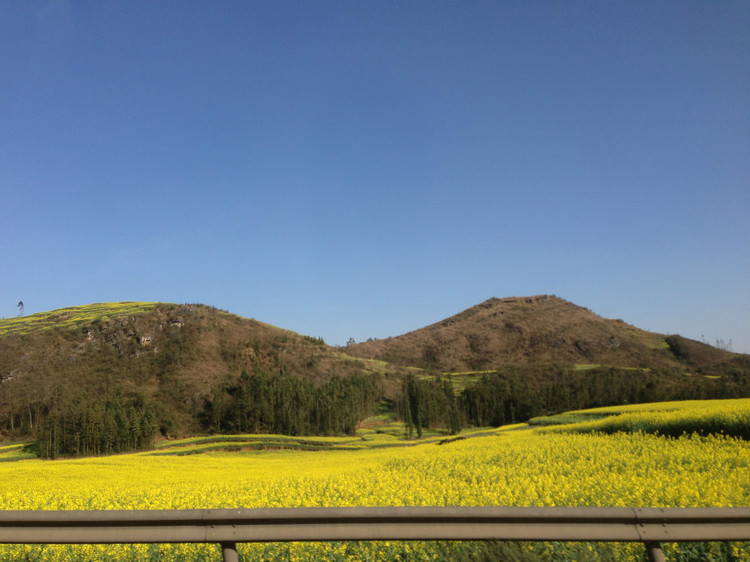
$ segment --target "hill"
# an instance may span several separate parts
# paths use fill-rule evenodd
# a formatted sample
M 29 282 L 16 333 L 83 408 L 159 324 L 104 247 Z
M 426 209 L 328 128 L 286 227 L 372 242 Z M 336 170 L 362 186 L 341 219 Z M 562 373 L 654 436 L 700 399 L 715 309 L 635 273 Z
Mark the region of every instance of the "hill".
M 664 368 L 686 370 L 714 367 L 738 360 L 742 355 L 723 351 L 704 344 L 676 336 L 669 336 L 641 330 L 620 320 L 605 319 L 589 310 L 555 296 L 540 296 L 497 299 L 493 298 L 439 322 L 400 336 L 354 344 L 347 347 L 347 352 L 355 356 L 383 361 L 394 364 L 444 372 L 480 371 L 512 366 L 549 364 L 568 365 L 602 365 L 643 369 Z
M 73 405 L 115 395 L 127 398 L 137 397 L 154 405 L 154 414 L 163 435 L 183 435 L 200 432 L 199 416 L 218 388 L 235 388 L 243 372 L 293 375 L 320 384 L 332 379 L 370 373 L 365 361 L 349 357 L 317 338 L 302 335 L 251 319 L 243 318 L 205 305 L 125 302 L 86 305 L 0 321 L 0 428 L 13 434 L 31 435 L 59 404 Z
M 0 320 L 0 435 L 12 439 L 37 438 L 41 455 L 94 454 L 147 447 L 155 432 L 171 437 L 208 433 L 280 433 L 298 435 L 353 433 L 357 424 L 384 402 L 421 435 L 421 428 L 439 428 L 456 433 L 461 427 L 494 425 L 572 409 L 661 400 L 750 396 L 750 356 L 723 351 L 688 339 L 643 331 L 622 321 L 602 318 L 588 310 L 552 295 L 489 300 L 442 321 L 404 335 L 337 348 L 311 337 L 203 305 L 131 302 L 95 304 Z M 442 373 L 453 373 L 452 381 L 434 379 Z
M 574 409 L 669 400 L 741 397 L 750 395 L 750 356 L 726 352 L 676 335 L 668 336 L 641 330 L 620 320 L 608 320 L 558 297 L 542 295 L 534 297 L 491 299 L 442 321 L 401 336 L 351 345 L 346 350 L 352 355 L 395 365 L 417 367 L 438 377 L 406 376 L 401 411 L 410 433 L 413 429 L 419 437 L 424 427 L 443 427 L 452 434 L 467 426 L 495 426 L 527 420 L 532 417 Z M 450 388 L 462 388 L 457 400 L 451 395 Z M 450 378 L 440 380 L 441 374 Z

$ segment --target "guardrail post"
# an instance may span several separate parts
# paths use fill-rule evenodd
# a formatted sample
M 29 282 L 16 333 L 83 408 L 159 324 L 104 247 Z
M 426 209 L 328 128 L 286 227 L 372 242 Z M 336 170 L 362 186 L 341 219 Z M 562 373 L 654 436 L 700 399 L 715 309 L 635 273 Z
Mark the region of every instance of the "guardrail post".
M 236 548 L 236 543 L 232 542 L 223 542 L 221 544 L 223 560 L 225 562 L 239 562 L 238 554 Z
M 660 543 L 656 542 L 646 542 L 645 545 L 649 561 L 652 562 L 665 562 L 665 557 Z

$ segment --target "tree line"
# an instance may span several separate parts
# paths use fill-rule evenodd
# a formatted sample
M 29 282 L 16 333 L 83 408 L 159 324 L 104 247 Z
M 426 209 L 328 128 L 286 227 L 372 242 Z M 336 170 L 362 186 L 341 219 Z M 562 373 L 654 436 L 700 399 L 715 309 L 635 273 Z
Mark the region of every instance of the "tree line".
M 244 370 L 239 381 L 216 388 L 211 399 L 207 401 L 201 416 L 202 427 L 207 431 L 218 433 L 277 433 L 289 435 L 320 435 L 353 434 L 359 421 L 373 412 L 379 399 L 378 386 L 374 377 L 355 375 L 344 378 L 334 378 L 322 384 L 317 385 L 308 379 L 284 373 L 270 373 L 259 371 L 251 374 Z
M 353 434 L 360 420 L 373 413 L 380 399 L 378 384 L 374 377 L 357 375 L 344 378 L 334 378 L 322 384 L 316 384 L 308 379 L 284 373 L 249 372 L 243 371 L 238 381 L 217 386 L 198 417 L 204 430 L 216 433 L 277 433 L 289 435 L 330 435 Z M 36 433 L 37 439 L 31 448 L 42 458 L 51 458 L 110 454 L 149 449 L 158 430 L 155 408 L 138 395 L 127 397 L 117 390 L 112 397 L 92 399 L 83 396 L 57 403 L 43 414 Z
M 750 377 L 744 368 L 729 366 L 718 375 L 705 376 L 699 372 L 689 376 L 684 372 L 600 367 L 580 371 L 558 366 L 541 367 L 514 367 L 484 376 L 457 394 L 449 376 L 419 377 L 409 374 L 403 378 L 397 415 L 405 422 L 407 437 L 421 437 L 425 428 L 435 428 L 455 435 L 465 426 L 486 427 L 522 422 L 534 417 L 572 410 L 631 403 L 750 396 Z M 216 387 L 196 413 L 201 430 L 214 433 L 277 433 L 291 435 L 330 435 L 353 434 L 359 422 L 374 412 L 383 395 L 376 375 L 356 375 L 334 378 L 319 384 L 283 370 L 268 372 L 259 367 L 252 373 L 243 370 L 240 376 Z M 163 414 L 160 402 L 147 403 L 142 396 L 115 388 L 105 396 L 93 397 L 91 393 L 74 396 L 57 389 L 49 400 L 28 407 L 28 424 L 37 438 L 34 447 L 39 455 L 46 458 L 108 454 L 139 450 L 151 447 Z
M 78 401 L 54 409 L 45 419 L 39 432 L 35 445 L 38 455 L 44 458 L 55 458 L 63 456 L 84 456 L 110 454 L 140 450 L 150 448 L 156 432 L 154 410 L 139 396 L 127 398 L 117 394 L 108 398 L 100 398 L 90 402 L 83 398 Z
M 406 426 L 407 438 L 412 439 L 415 433 L 418 438 L 422 438 L 423 428 L 445 428 L 452 435 L 461 432 L 461 415 L 459 401 L 456 397 L 451 380 L 443 377 L 423 379 L 418 379 L 412 374 L 408 374 L 403 381 L 402 390 L 402 398 L 399 408 L 399 413 Z
M 442 429 L 452 434 L 458 432 L 461 426 L 487 427 L 524 422 L 534 417 L 574 410 L 616 405 L 694 399 L 735 398 L 750 395 L 750 379 L 740 370 L 727 372 L 720 378 L 709 378 L 699 373 L 689 376 L 680 372 L 601 367 L 579 371 L 553 366 L 544 368 L 518 367 L 484 376 L 455 396 L 449 377 L 440 376 L 418 379 L 411 374 L 404 379 L 399 413 L 407 428 L 407 436 L 421 437 L 423 428 Z

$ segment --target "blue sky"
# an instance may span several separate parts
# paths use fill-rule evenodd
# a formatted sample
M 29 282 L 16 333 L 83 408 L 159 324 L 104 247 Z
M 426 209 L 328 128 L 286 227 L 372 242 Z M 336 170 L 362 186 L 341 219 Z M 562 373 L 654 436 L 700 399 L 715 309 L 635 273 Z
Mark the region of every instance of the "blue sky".
M 78 304 L 126 300 L 204 303 L 336 343 L 397 335 L 433 323 L 491 297 L 555 294 L 610 318 L 620 318 L 643 329 L 732 344 L 734 351 L 750 352 L 750 12 L 750 2 L 718 2 L 349 2 L 3 2 L 0 12 L 0 317 L 15 316 L 21 299 L 27 314 Z

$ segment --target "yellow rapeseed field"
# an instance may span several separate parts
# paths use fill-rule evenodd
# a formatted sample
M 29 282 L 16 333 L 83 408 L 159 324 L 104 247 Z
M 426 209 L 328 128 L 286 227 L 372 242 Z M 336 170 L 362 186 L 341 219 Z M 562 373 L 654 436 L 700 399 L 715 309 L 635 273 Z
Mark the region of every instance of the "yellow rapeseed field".
M 144 453 L 84 459 L 47 461 L 28 459 L 0 463 L 0 510 L 98 509 L 169 509 L 257 507 L 426 505 L 603 506 L 750 506 L 750 443 L 734 437 L 689 435 L 673 438 L 644 433 L 554 433 L 516 425 L 439 446 L 434 441 L 414 446 L 396 446 L 386 435 L 373 440 L 369 448 L 313 451 L 274 450 L 165 454 L 166 448 Z M 302 560 L 319 557 L 342 560 L 379 559 L 422 560 L 481 556 L 481 544 L 447 546 L 430 543 L 241 545 L 241 553 L 249 559 Z M 0 546 L 0 559 L 68 560 L 77 559 L 135 559 L 171 560 L 220 558 L 218 547 L 210 545 L 52 546 Z M 520 556 L 544 559 L 594 559 L 605 556 L 626 560 L 643 556 L 642 545 L 526 544 L 515 545 Z M 728 547 L 713 546 L 701 552 L 706 558 L 723 559 L 729 552 L 741 560 L 750 560 L 747 544 Z M 189 441 L 174 449 L 174 453 L 189 451 Z M 329 441 L 344 446 L 345 439 Z
M 723 435 L 739 437 L 750 441 L 750 399 L 665 402 L 648 404 L 611 407 L 569 412 L 560 416 L 554 416 L 547 420 L 584 419 L 577 423 L 566 423 L 560 426 L 548 428 L 546 431 L 615 433 L 620 432 L 644 432 L 676 437 L 684 434 Z

